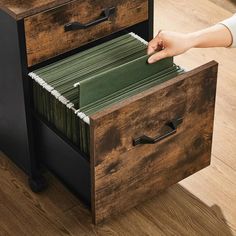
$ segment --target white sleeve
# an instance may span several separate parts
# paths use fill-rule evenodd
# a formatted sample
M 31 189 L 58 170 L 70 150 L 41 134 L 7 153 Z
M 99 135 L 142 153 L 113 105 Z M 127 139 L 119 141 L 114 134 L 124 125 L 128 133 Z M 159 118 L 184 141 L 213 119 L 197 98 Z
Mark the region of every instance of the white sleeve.
M 232 35 L 233 41 L 231 46 L 229 47 L 236 47 L 236 14 L 231 17 L 219 23 L 222 24 L 227 27 L 230 31 Z

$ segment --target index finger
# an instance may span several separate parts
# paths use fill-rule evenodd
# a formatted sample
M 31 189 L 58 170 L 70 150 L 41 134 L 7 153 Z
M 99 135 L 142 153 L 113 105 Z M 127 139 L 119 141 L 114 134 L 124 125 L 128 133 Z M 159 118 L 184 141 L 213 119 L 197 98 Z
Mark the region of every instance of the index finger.
M 154 39 L 149 42 L 147 51 L 148 55 L 150 55 L 156 52 L 156 51 L 160 51 L 162 49 L 163 45 L 163 40 L 157 35 Z

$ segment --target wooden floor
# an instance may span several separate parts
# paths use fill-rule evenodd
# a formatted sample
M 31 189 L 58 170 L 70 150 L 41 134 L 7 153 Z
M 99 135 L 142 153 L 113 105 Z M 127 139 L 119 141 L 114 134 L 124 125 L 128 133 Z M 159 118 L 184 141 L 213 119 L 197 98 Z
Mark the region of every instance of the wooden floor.
M 82 205 L 78 199 L 62 186 L 62 184 L 49 174 L 50 188 L 42 194 L 38 195 L 32 193 L 26 185 L 27 177 L 2 154 L 0 154 L 0 235 L 25 235 L 29 236 L 40 235 L 46 236 L 63 235 L 99 235 L 103 236 L 110 235 L 133 236 L 154 235 L 213 235 L 225 236 L 236 235 L 236 49 L 212 49 L 202 50 L 198 49 L 189 52 L 182 56 L 176 58 L 176 62 L 186 68 L 190 69 L 213 59 L 220 63 L 214 138 L 212 162 L 210 167 L 175 185 L 159 196 L 117 218 L 112 220 L 106 224 L 96 227 L 91 224 L 91 217 L 89 211 Z M 236 11 L 236 1 L 216 0 L 184 0 L 180 1 L 170 0 L 156 0 L 156 31 L 158 28 L 186 32 L 204 28 L 229 16 Z

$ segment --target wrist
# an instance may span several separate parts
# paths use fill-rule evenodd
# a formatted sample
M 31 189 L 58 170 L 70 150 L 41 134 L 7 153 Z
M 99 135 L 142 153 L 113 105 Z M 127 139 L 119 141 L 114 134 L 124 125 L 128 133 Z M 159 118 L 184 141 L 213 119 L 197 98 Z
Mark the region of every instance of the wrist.
M 198 48 L 200 46 L 201 42 L 201 36 L 199 32 L 192 32 L 194 33 L 190 33 L 187 35 L 189 44 L 189 48 Z

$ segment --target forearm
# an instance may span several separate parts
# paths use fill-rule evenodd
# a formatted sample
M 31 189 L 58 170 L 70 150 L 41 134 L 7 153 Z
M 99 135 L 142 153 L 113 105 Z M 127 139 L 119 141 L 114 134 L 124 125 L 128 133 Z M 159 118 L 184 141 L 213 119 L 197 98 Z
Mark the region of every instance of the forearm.
M 230 31 L 227 27 L 222 24 L 218 24 L 203 30 L 192 33 L 189 34 L 189 40 L 191 43 L 191 47 L 195 48 L 199 48 L 218 47 L 228 47 L 232 44 L 233 40 L 232 35 Z
M 221 47 L 236 47 L 236 15 L 232 16 L 232 17 L 225 20 L 220 23 L 206 29 L 191 33 L 186 34 L 182 33 L 167 31 L 160 31 L 158 35 L 149 43 L 148 48 L 148 55 L 151 55 L 148 61 L 149 63 L 153 63 L 160 60 L 165 58 L 179 55 L 187 51 L 192 48 L 198 48 Z

